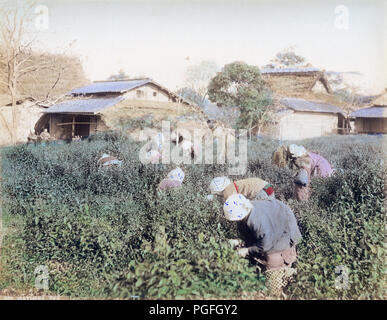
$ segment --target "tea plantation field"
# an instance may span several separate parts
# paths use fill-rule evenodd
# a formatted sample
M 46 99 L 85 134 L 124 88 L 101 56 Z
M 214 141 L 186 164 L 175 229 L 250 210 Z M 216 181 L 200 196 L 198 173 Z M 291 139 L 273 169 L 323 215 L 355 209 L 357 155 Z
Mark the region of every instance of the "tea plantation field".
M 142 145 L 119 133 L 103 133 L 90 140 L 68 144 L 20 145 L 2 150 L 2 219 L 4 234 L 1 253 L 0 290 L 28 290 L 34 287 L 36 266 L 47 267 L 49 279 L 49 293 L 74 297 L 127 298 L 138 296 L 143 299 L 240 298 L 255 298 L 257 293 L 266 294 L 265 277 L 245 259 L 240 258 L 228 243 L 228 239 L 238 237 L 234 224 L 223 219 L 222 203 L 206 199 L 211 179 L 219 175 L 227 175 L 227 165 L 182 165 L 186 174 L 183 188 L 160 193 L 157 189 L 158 183 L 174 165 L 142 165 L 137 156 Z M 247 173 L 241 178 L 255 176 L 274 184 L 277 197 L 289 205 L 296 215 L 303 238 L 298 247 L 297 276 L 286 292 L 289 299 L 381 299 L 386 297 L 386 266 L 385 262 L 386 244 L 385 213 L 386 141 L 377 136 L 331 136 L 297 142 L 329 159 L 333 167 L 344 169 L 330 178 L 312 180 L 313 195 L 309 201 L 301 203 L 292 200 L 292 187 L 293 173 L 288 169 L 279 169 L 271 164 L 271 155 L 278 145 L 275 140 L 259 139 L 249 142 Z M 110 152 L 123 161 L 123 166 L 109 169 L 97 167 L 97 160 L 103 152 Z

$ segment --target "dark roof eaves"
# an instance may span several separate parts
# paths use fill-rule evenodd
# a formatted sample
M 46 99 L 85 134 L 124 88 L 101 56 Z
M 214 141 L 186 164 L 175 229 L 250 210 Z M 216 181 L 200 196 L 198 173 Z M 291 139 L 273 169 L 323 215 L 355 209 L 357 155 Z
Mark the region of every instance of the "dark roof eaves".
M 378 106 L 374 105 L 374 106 L 363 108 L 353 111 L 350 115 L 351 118 L 387 118 L 387 115 L 381 114 L 373 114 L 374 111 L 375 113 L 375 109 L 380 109 L 387 108 L 386 106 Z M 367 115 L 367 111 L 370 111 L 369 115 L 368 113 Z
M 76 112 L 57 111 L 50 112 L 48 111 L 43 111 L 44 114 L 76 114 L 91 115 L 95 115 L 99 113 L 99 111 L 95 112 L 84 112 L 80 111 Z
M 344 112 L 337 106 L 329 104 L 322 102 L 308 100 L 300 98 L 287 97 L 283 97 L 279 102 L 287 108 L 291 109 L 296 112 L 304 112 L 323 113 L 344 114 Z M 288 99 L 297 100 L 300 102 L 316 103 L 317 104 L 321 107 L 322 106 L 326 106 L 332 108 L 332 107 L 338 109 L 336 110 L 323 110 L 325 109 L 316 110 L 301 108 L 303 107 L 299 108 L 289 105 L 286 100 Z

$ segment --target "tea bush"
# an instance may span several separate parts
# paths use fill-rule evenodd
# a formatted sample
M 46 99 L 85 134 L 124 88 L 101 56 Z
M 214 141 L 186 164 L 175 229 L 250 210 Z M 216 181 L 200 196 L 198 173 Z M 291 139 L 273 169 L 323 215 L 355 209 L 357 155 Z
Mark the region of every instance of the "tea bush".
M 379 167 L 368 165 L 367 167 L 348 169 L 344 174 L 335 176 L 327 181 L 320 179 L 313 182 L 314 195 L 306 205 L 295 204 L 292 206 L 297 214 L 303 238 L 302 244 L 299 248 L 300 258 L 298 262 L 298 269 L 297 282 L 289 289 L 293 297 L 318 298 L 322 299 L 329 298 L 380 298 L 385 297 L 385 288 L 383 281 L 385 274 L 385 233 L 384 182 L 385 172 L 381 171 Z
M 38 265 L 47 265 L 50 269 L 50 290 L 66 295 L 127 298 L 136 295 L 146 298 L 238 297 L 242 292 L 263 290 L 265 278 L 256 269 L 229 247 L 227 239 L 239 237 L 234 224 L 227 222 L 222 216 L 222 202 L 206 200 L 211 179 L 219 175 L 228 175 L 228 165 L 181 165 L 186 175 L 182 189 L 160 192 L 156 186 L 175 165 L 142 165 L 137 157 L 142 144 L 133 142 L 124 133 L 106 132 L 91 137 L 86 141 L 74 142 L 67 144 L 21 145 L 3 150 L 3 210 L 9 221 L 22 221 L 18 226 L 18 242 L 14 236 L 5 236 L 3 255 L 12 278 L 33 286 L 33 269 Z M 323 155 L 336 167 L 344 170 L 327 179 L 316 179 L 312 181 L 313 194 L 309 201 L 300 204 L 292 199 L 293 173 L 288 168 L 280 169 L 271 164 L 271 154 L 278 146 L 278 142 L 268 139 L 260 139 L 249 142 L 247 171 L 243 177 L 258 176 L 274 185 L 277 197 L 287 203 L 296 214 L 303 238 L 298 247 L 297 279 L 288 289 L 289 298 L 379 298 L 384 296 L 382 281 L 385 271 L 384 179 L 386 171 L 383 161 L 385 155 L 380 138 L 363 136 L 335 136 L 302 141 L 307 148 Z M 123 161 L 122 166 L 108 169 L 97 167 L 97 159 L 105 152 L 113 154 Z M 348 269 L 348 282 L 345 289 L 336 288 L 339 275 L 334 271 L 341 266 Z
M 217 297 L 229 297 L 240 292 L 241 288 L 245 291 L 264 290 L 263 282 L 252 272 L 246 260 L 241 261 L 236 252 L 230 246 L 214 237 L 206 239 L 203 233 L 198 233 L 196 246 L 188 246 L 184 241 L 178 240 L 171 246 L 164 227 L 160 227 L 155 239 L 154 244 L 144 243 L 144 251 L 145 259 L 140 262 L 133 260 L 129 263 L 128 269 L 123 271 L 117 278 L 118 281 L 108 295 L 116 297 L 128 298 L 135 295 L 142 297 L 152 296 L 156 298 L 191 298 L 216 296 Z

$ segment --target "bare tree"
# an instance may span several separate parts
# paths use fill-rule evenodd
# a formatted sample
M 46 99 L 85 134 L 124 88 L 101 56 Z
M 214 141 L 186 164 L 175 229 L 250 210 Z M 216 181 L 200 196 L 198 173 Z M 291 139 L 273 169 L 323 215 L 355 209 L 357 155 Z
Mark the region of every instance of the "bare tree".
M 203 61 L 198 64 L 190 66 L 186 69 L 185 74 L 185 81 L 187 86 L 197 94 L 200 98 L 201 102 L 200 104 L 204 104 L 205 99 L 207 95 L 207 90 L 208 84 L 212 77 L 214 77 L 216 73 L 219 69 L 214 61 Z
M 41 70 L 52 68 L 55 63 L 52 59 L 47 59 L 47 53 L 39 53 L 33 48 L 37 41 L 31 31 L 34 14 L 33 9 L 35 8 L 33 3 L 22 7 L 9 7 L 3 6 L 0 10 L 0 85 L 4 87 L 11 98 L 12 112 L 12 124 L 10 130 L 12 144 L 16 142 L 16 131 L 19 113 L 17 103 L 20 98 L 20 83 L 23 78 Z M 59 80 L 54 82 L 52 89 L 55 87 Z M 49 96 L 50 92 L 48 92 L 47 97 Z M 61 70 L 58 76 L 60 77 Z
M 339 90 L 334 91 L 334 95 L 342 102 L 342 108 L 345 114 L 343 126 L 342 130 L 347 134 L 351 131 L 350 121 L 350 116 L 349 118 L 350 113 L 360 108 L 363 103 L 362 96 L 358 94 L 359 88 L 353 85 L 348 84 L 344 84 Z

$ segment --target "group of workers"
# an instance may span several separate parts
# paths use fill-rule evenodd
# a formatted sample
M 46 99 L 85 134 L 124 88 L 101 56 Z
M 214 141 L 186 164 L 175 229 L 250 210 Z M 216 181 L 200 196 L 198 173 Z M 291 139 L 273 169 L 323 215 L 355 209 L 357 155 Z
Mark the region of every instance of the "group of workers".
M 175 146 L 178 153 L 182 150 L 183 156 L 192 159 L 200 157 L 200 146 L 195 144 L 190 140 L 183 137 L 178 131 L 179 130 L 174 130 L 171 135 L 171 143 Z M 146 150 L 144 162 L 147 164 L 158 164 L 162 156 L 162 150 L 165 138 L 162 132 L 158 132 L 152 136 L 146 145 Z
M 211 197 L 222 200 L 224 216 L 228 221 L 236 222 L 240 237 L 242 241 L 233 239 L 230 243 L 236 248 L 239 255 L 254 260 L 259 268 L 265 272 L 270 295 L 279 296 L 283 293 L 283 289 L 291 279 L 296 270 L 292 266 L 296 259 L 296 244 L 301 240 L 301 234 L 293 211 L 285 204 L 276 198 L 274 186 L 268 182 L 256 177 L 233 181 L 225 176 L 214 178 L 210 184 Z M 310 196 L 310 180 L 315 177 L 327 177 L 333 174 L 333 169 L 327 160 L 319 154 L 308 151 L 302 146 L 292 144 L 288 146 L 281 146 L 273 153 L 272 163 L 280 167 L 287 166 L 296 171 L 294 182 L 294 197 L 299 201 L 306 201 Z M 159 190 L 181 187 L 185 176 L 183 170 L 178 167 L 169 173 L 159 184 Z M 104 165 L 116 160 L 105 155 Z
M 291 144 L 292 145 L 279 147 L 273 154 L 273 163 L 279 167 L 283 167 L 288 166 L 292 169 L 297 171 L 294 183 L 294 198 L 300 201 L 309 199 L 311 190 L 310 189 L 310 179 L 316 177 L 328 177 L 332 175 L 334 171 L 329 163 L 325 158 L 318 154 L 307 150 L 302 146 Z
M 227 177 L 223 176 L 214 178 L 210 184 L 211 195 L 224 202 L 223 209 L 226 220 L 236 222 L 239 235 L 242 241 L 238 240 L 229 241 L 237 250 L 240 257 L 247 257 L 254 260 L 259 268 L 265 272 L 270 295 L 275 296 L 283 295 L 283 289 L 289 282 L 296 271 L 292 266 L 296 259 L 296 244 L 301 240 L 301 234 L 294 213 L 287 205 L 275 198 L 274 186 L 260 178 L 250 178 L 233 181 Z M 299 201 L 306 201 L 310 196 L 310 179 L 316 177 L 327 177 L 333 174 L 333 169 L 327 160 L 319 154 L 308 151 L 302 146 L 292 145 L 279 147 L 273 154 L 272 160 L 274 164 L 280 167 L 288 166 L 296 171 L 294 182 L 294 197 Z M 183 170 L 178 167 L 170 172 L 159 184 L 160 189 L 174 188 L 181 186 L 185 176 Z

